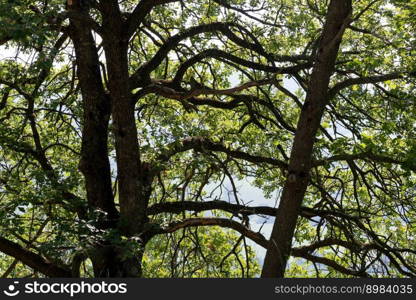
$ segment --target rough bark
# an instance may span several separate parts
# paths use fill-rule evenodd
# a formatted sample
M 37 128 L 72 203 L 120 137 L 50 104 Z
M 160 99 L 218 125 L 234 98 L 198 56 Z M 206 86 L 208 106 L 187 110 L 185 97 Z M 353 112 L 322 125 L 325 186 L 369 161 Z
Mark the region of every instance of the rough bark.
M 128 45 L 129 41 L 126 24 L 119 7 L 117 1 L 106 1 L 101 3 L 100 8 L 103 18 L 102 29 L 103 45 L 107 64 L 109 96 L 112 104 L 111 114 L 113 123 L 112 128 L 115 140 L 118 186 L 118 198 L 120 206 L 120 217 L 117 228 L 120 235 L 130 236 L 143 231 L 144 226 L 147 222 L 146 210 L 150 193 L 150 185 L 144 174 L 145 170 L 140 160 L 139 144 L 134 112 L 134 104 L 131 100 L 132 96 L 130 91 L 128 67 Z M 130 255 L 127 249 L 110 244 L 106 245 L 94 254 L 97 262 L 94 272 L 99 276 L 120 277 L 141 277 L 141 262 L 142 252 Z M 145 242 L 139 242 L 136 248 L 143 249 Z
M 314 142 L 324 111 L 325 107 L 329 100 L 328 93 L 330 78 L 333 72 L 337 55 L 344 31 L 349 22 L 352 9 L 350 0 L 332 0 L 329 5 L 325 24 L 321 35 L 313 69 L 311 76 L 307 93 L 298 122 L 296 133 L 290 156 L 287 179 L 284 186 L 271 236 L 262 271 L 262 277 L 283 277 L 287 261 L 290 254 L 292 241 L 301 206 L 309 181 L 309 173 L 311 165 Z
M 115 206 L 112 191 L 110 166 L 108 156 L 108 136 L 109 120 L 111 112 L 111 101 L 115 102 L 115 119 L 119 121 L 122 114 L 125 118 L 129 112 L 123 105 L 127 102 L 125 98 L 126 86 L 118 86 L 119 82 L 113 78 L 123 72 L 127 72 L 127 57 L 125 53 L 125 62 L 121 53 L 116 55 L 113 53 L 121 48 L 113 46 L 108 64 L 111 68 L 110 73 L 110 95 L 106 94 L 102 81 L 96 45 L 90 28 L 83 20 L 82 15 L 88 16 L 87 8 L 81 6 L 75 1 L 67 8 L 79 17 L 71 18 L 71 37 L 75 46 L 77 68 L 83 101 L 84 114 L 83 119 L 82 155 L 80 163 L 80 169 L 85 177 L 88 203 L 90 210 L 101 210 L 108 216 L 100 220 L 97 225 L 102 228 L 111 228 L 116 229 L 118 225 L 118 212 Z M 98 240 L 89 254 L 93 264 L 95 277 L 131 277 L 140 275 L 139 260 L 131 258 L 126 258 L 121 248 L 106 240 Z M 121 148 L 126 151 L 121 153 L 122 159 L 122 164 L 118 166 L 121 183 L 121 199 L 125 200 L 125 189 L 135 189 L 131 182 L 125 182 L 125 178 L 131 177 L 138 178 L 124 169 L 125 164 L 125 153 L 131 153 L 131 147 L 127 147 L 124 137 L 123 132 L 128 133 L 128 137 L 134 135 L 137 144 L 137 135 L 128 128 L 128 130 L 117 122 L 116 127 L 121 134 L 121 144 L 119 138 L 117 142 L 118 150 Z M 133 158 L 128 157 L 130 166 L 134 166 L 137 156 Z M 120 161 L 120 151 L 118 151 L 118 162 Z M 126 119 L 131 122 L 131 117 Z
M 114 2 L 109 1 L 102 4 L 104 33 L 103 40 L 108 69 L 108 86 L 113 105 L 112 110 L 113 129 L 115 140 L 116 154 L 118 177 L 118 187 L 121 219 L 119 224 L 126 235 L 131 235 L 142 230 L 143 226 L 146 222 L 146 216 L 145 212 L 149 196 L 146 192 L 148 189 L 148 185 L 144 178 L 142 165 L 140 161 L 140 156 L 137 130 L 135 121 L 134 110 L 134 104 L 131 100 L 132 97 L 129 84 L 128 61 L 128 43 L 129 39 L 126 29 L 126 24 L 122 17 L 118 4 Z
M 108 220 L 113 220 L 117 218 L 118 213 L 115 207 L 112 192 L 110 166 L 108 156 L 108 128 L 110 113 L 110 101 L 104 89 L 100 72 L 99 61 L 95 42 L 89 27 L 85 25 L 80 18 L 71 18 L 70 29 L 70 35 L 74 45 L 76 56 L 76 61 L 78 77 L 82 95 L 82 100 L 84 113 L 83 118 L 81 159 L 79 165 L 79 167 L 85 178 L 88 203 L 90 210 L 100 210 L 104 212 L 108 215 Z M 86 11 L 80 7 L 73 1 L 73 6 L 68 6 L 68 10 L 72 11 L 80 15 L 87 15 Z

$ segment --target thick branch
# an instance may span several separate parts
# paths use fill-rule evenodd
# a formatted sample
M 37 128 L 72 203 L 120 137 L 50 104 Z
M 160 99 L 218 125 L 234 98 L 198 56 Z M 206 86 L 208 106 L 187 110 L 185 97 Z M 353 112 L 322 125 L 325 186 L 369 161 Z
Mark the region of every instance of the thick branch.
M 373 84 L 386 81 L 402 78 L 404 74 L 399 72 L 394 72 L 394 73 L 376 76 L 362 77 L 355 78 L 351 78 L 336 84 L 329 91 L 329 97 L 332 98 L 339 92 L 343 89 L 355 85 L 369 84 Z
M 276 79 L 263 79 L 265 80 L 252 81 L 246 82 L 241 85 L 226 89 L 214 89 L 203 86 L 197 87 L 191 90 L 187 91 L 178 91 L 169 87 L 156 83 L 149 86 L 148 88 L 155 93 L 163 96 L 167 98 L 181 100 L 187 100 L 191 98 L 194 98 L 200 95 L 234 95 L 234 94 L 252 87 L 256 87 L 264 85 L 274 84 L 278 82 Z
M 276 216 L 277 210 L 276 208 L 265 206 L 257 206 L 253 207 L 230 203 L 225 201 L 215 200 L 213 201 L 196 202 L 194 201 L 168 202 L 158 203 L 151 206 L 147 209 L 147 213 L 149 216 L 163 213 L 174 213 L 178 214 L 187 211 L 199 212 L 218 209 L 232 213 L 236 215 L 241 214 L 246 216 L 255 214 L 259 215 Z M 358 221 L 360 217 L 334 210 L 326 210 L 310 208 L 311 207 L 302 206 L 300 212 L 301 216 L 308 219 L 316 217 L 327 218 L 330 216 L 353 221 Z
M 71 272 L 67 269 L 63 267 L 58 266 L 46 260 L 39 255 L 29 251 L 25 249 L 18 244 L 8 240 L 0 236 L 0 251 L 19 260 L 24 264 L 42 273 L 47 276 L 52 277 L 71 277 Z
M 325 108 L 329 100 L 328 87 L 334 70 L 340 44 L 346 27 L 351 22 L 352 6 L 351 0 L 331 0 L 329 4 L 325 22 L 320 39 L 312 73 L 308 84 L 307 93 L 297 125 L 297 129 L 290 156 L 288 170 L 289 174 L 284 186 L 271 236 L 270 247 L 267 251 L 262 271 L 262 277 L 283 277 L 290 252 L 293 238 L 302 203 L 309 181 L 309 174 L 311 166 L 313 149 L 316 135 L 318 131 Z
M 145 18 L 151 11 L 155 6 L 161 5 L 165 4 L 180 1 L 178 0 L 141 0 L 138 4 L 134 9 L 128 18 L 127 22 L 127 32 L 126 32 L 128 39 L 132 36 L 139 26 L 141 25 Z
M 229 212 L 235 215 L 239 214 L 246 215 L 254 215 L 252 214 L 262 215 L 275 216 L 276 212 L 276 208 L 266 206 L 262 206 L 250 207 L 238 204 L 234 204 L 224 201 L 215 200 L 215 201 L 196 202 L 192 201 L 170 202 L 157 203 L 151 206 L 147 209 L 147 215 L 154 215 L 162 213 L 174 213 L 178 214 L 187 211 L 199 212 L 216 209 Z
M 229 149 L 221 143 L 216 143 L 207 138 L 203 137 L 190 137 L 182 141 L 173 143 L 169 145 L 165 151 L 159 155 L 158 160 L 160 162 L 168 161 L 173 155 L 193 149 L 195 150 L 202 151 L 207 150 L 212 151 L 216 151 L 225 153 L 234 158 L 241 159 L 249 162 L 256 163 L 267 163 L 271 165 L 279 167 L 281 169 L 286 169 L 288 165 L 284 162 L 273 158 L 252 155 L 242 151 Z
M 108 126 L 110 115 L 110 99 L 104 90 L 96 44 L 90 29 L 80 20 L 71 18 L 70 23 L 69 32 L 75 48 L 78 77 L 81 89 L 83 109 L 83 120 L 81 157 L 79 168 L 85 177 L 88 202 L 92 210 L 99 209 L 107 213 L 109 218 L 115 220 L 118 216 L 118 212 L 115 207 L 112 190 L 110 165 L 108 157 Z M 71 10 L 75 10 L 81 13 L 86 13 L 84 9 L 75 7 L 76 2 L 72 2 Z
M 261 234 L 253 231 L 248 228 L 242 224 L 233 220 L 224 218 L 192 218 L 188 219 L 185 219 L 181 221 L 172 223 L 164 227 L 160 227 L 154 234 L 160 234 L 171 233 L 181 229 L 190 227 L 209 226 L 218 226 L 226 228 L 230 228 L 235 230 L 263 247 L 267 248 L 268 242 L 266 238 Z

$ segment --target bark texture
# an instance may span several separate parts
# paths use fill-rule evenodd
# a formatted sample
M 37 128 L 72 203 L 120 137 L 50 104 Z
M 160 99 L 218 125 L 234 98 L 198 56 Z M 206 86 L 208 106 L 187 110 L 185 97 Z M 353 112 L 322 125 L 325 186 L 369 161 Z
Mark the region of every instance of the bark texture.
M 82 95 L 84 115 L 83 118 L 82 141 L 81 159 L 79 164 L 79 168 L 85 177 L 88 203 L 91 210 L 100 210 L 108 215 L 108 220 L 116 220 L 118 213 L 114 204 L 111 182 L 111 176 L 110 165 L 108 157 L 108 128 L 111 106 L 109 97 L 105 92 L 101 77 L 99 61 L 95 42 L 90 28 L 83 22 L 81 17 L 88 17 L 88 11 L 72 2 L 73 6 L 68 6 L 68 10 L 78 17 L 71 18 L 70 35 L 74 45 L 76 56 L 77 73 Z
M 326 105 L 330 99 L 328 94 L 330 78 L 333 72 L 341 40 L 346 27 L 349 23 L 352 10 L 351 0 L 332 0 L 329 5 L 325 24 L 321 35 L 313 69 L 310 80 L 307 93 L 298 122 L 289 162 L 287 179 L 284 186 L 264 263 L 262 271 L 262 277 L 283 277 L 290 252 L 295 229 L 302 203 L 309 181 L 309 172 L 311 167 L 313 146 Z
M 138 209 L 139 198 L 138 191 L 139 158 L 137 133 L 134 116 L 134 108 L 131 103 L 128 82 L 127 42 L 123 35 L 123 22 L 117 1 L 106 1 L 101 4 L 101 9 L 104 13 L 103 28 L 107 28 L 102 35 L 109 75 L 108 82 L 109 93 L 104 88 L 97 48 L 91 30 L 88 13 L 88 8 L 77 1 L 72 1 L 67 10 L 71 13 L 71 37 L 74 44 L 77 59 L 76 60 L 83 101 L 84 117 L 81 160 L 79 166 L 85 178 L 89 209 L 95 213 L 99 210 L 104 214 L 99 214 L 97 226 L 101 229 L 113 229 L 124 235 L 130 235 L 136 227 L 140 228 L 140 222 L 137 216 L 142 210 Z M 94 242 L 90 255 L 96 277 L 133 277 L 140 276 L 140 254 L 134 257 L 126 254 L 127 250 L 109 240 L 99 238 Z M 108 136 L 109 121 L 111 113 L 113 118 L 116 147 L 118 178 L 119 182 L 119 199 L 121 210 L 121 220 L 116 208 L 112 191 L 111 173 L 108 155 Z

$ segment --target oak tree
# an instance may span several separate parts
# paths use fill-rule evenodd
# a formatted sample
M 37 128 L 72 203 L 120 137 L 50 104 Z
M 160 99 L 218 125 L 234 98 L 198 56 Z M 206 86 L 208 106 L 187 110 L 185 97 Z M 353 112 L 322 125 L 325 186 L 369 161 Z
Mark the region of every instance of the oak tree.
M 127 277 L 250 277 L 260 275 L 252 244 L 266 249 L 261 277 L 305 276 L 360 277 L 415 276 L 416 268 L 414 196 L 416 191 L 415 88 L 416 2 L 412 0 L 301 0 L 197 0 L 93 0 L 41 1 L 15 0 L 0 3 L 0 43 L 2 52 L 0 66 L 0 246 L 3 275 Z M 268 205 L 262 205 L 241 192 L 242 183 L 261 189 Z M 270 236 L 255 223 L 274 223 Z

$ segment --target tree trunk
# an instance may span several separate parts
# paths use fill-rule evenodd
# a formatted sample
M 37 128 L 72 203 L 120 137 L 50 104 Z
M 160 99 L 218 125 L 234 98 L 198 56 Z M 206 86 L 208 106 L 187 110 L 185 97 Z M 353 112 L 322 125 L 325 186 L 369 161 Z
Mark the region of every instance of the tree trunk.
M 139 252 L 132 254 L 126 252 L 126 247 L 109 244 L 96 248 L 89 254 L 93 265 L 94 277 L 141 277 L 142 273 L 141 265 L 143 254 L 143 247 L 138 246 L 140 250 Z
M 110 229 L 121 235 L 130 235 L 133 231 L 134 226 L 140 226 L 137 216 L 138 212 L 145 211 L 137 209 L 138 205 L 139 155 L 137 134 L 134 115 L 134 107 L 131 102 L 128 79 L 127 41 L 123 40 L 121 33 L 123 29 L 122 19 L 116 1 L 106 1 L 102 8 L 109 10 L 104 21 L 105 28 L 112 29 L 104 33 L 103 40 L 109 74 L 109 94 L 106 93 L 101 75 L 99 59 L 95 41 L 88 23 L 83 20 L 88 19 L 88 8 L 73 0 L 67 9 L 73 13 L 70 28 L 70 35 L 75 47 L 76 61 L 84 109 L 82 137 L 82 152 L 79 166 L 85 178 L 89 211 L 94 213 L 89 218 L 95 218 L 96 211 L 101 211 L 98 221 L 95 225 L 100 229 L 105 230 Z M 113 242 L 121 239 L 109 239 L 97 237 L 95 241 L 89 241 L 93 244 L 88 256 L 92 261 L 95 277 L 139 277 L 141 273 L 141 263 L 142 253 L 130 253 L 129 248 Z M 108 156 L 108 135 L 109 121 L 111 112 L 113 117 L 116 143 L 117 164 L 119 181 L 119 195 L 121 211 L 121 217 L 129 222 L 126 228 L 120 227 L 119 214 L 115 206 L 112 189 L 111 172 Z M 140 249 L 144 247 L 134 247 Z
M 337 55 L 344 31 L 349 22 L 352 9 L 350 0 L 331 0 L 329 5 L 325 24 L 320 39 L 317 53 L 304 104 L 300 115 L 289 161 L 288 176 L 284 186 L 265 259 L 262 271 L 262 277 L 283 277 L 291 249 L 292 241 L 300 209 L 309 181 L 309 174 L 313 147 L 316 136 L 328 100 L 328 90 L 330 78 L 333 72 Z
M 134 102 L 133 102 L 129 84 L 128 61 L 128 37 L 126 25 L 122 17 L 117 1 L 109 1 L 102 4 L 103 14 L 103 27 L 104 31 L 103 42 L 107 62 L 108 72 L 108 86 L 112 102 L 112 108 L 113 130 L 115 138 L 116 154 L 118 177 L 118 188 L 120 208 L 120 227 L 125 235 L 129 236 L 142 231 L 144 226 L 147 221 L 146 214 L 148 195 L 142 192 L 143 186 L 142 165 L 140 161 L 140 155 L 138 139 L 138 135 L 134 113 Z
M 97 51 L 95 43 L 90 29 L 81 21 L 77 17 L 71 20 L 69 29 L 71 38 L 75 48 L 77 71 L 81 89 L 83 108 L 82 141 L 81 158 L 79 167 L 85 178 L 88 203 L 90 210 L 99 210 L 107 214 L 108 220 L 116 220 L 118 213 L 114 204 L 112 192 L 110 166 L 108 156 L 108 126 L 110 115 L 110 101 L 105 92 L 102 82 Z M 81 15 L 86 15 L 87 12 L 76 6 L 67 8 Z

